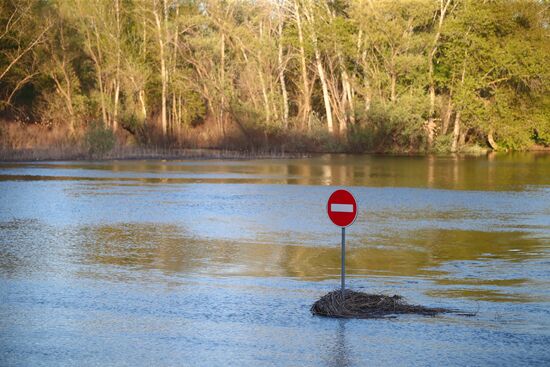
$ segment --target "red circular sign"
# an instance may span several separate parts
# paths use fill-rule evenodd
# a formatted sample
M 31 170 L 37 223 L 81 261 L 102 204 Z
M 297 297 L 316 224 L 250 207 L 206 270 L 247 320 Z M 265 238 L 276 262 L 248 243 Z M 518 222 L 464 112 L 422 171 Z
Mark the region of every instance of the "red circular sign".
M 327 212 L 329 217 L 334 224 L 341 227 L 346 227 L 352 224 L 356 218 L 357 214 L 357 205 L 355 199 L 351 193 L 346 190 L 341 189 L 332 193 L 327 202 Z

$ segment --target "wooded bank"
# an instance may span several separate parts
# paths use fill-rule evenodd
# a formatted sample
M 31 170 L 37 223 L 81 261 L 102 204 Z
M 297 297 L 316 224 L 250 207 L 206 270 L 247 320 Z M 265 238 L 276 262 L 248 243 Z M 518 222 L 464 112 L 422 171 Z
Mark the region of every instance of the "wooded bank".
M 472 146 L 502 150 L 519 150 L 550 145 L 550 57 L 549 2 L 531 0 L 400 0 L 259 0 L 197 1 L 187 0 L 5 0 L 0 3 L 0 143 L 2 150 L 78 144 L 99 152 L 110 150 L 114 146 L 163 144 L 172 147 L 219 147 L 237 149 L 280 147 L 297 151 L 459 151 Z

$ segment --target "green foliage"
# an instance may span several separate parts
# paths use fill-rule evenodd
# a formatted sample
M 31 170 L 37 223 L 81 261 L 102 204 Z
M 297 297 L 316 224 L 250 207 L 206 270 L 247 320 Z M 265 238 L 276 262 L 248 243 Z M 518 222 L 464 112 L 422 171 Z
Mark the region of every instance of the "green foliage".
M 206 105 L 204 99 L 195 91 L 185 91 L 184 98 L 184 103 L 182 121 L 183 124 L 192 126 L 196 126 L 203 122 L 206 117 Z
M 392 149 L 401 147 L 407 149 L 424 149 L 425 143 L 424 123 L 426 119 L 428 107 L 427 100 L 423 97 L 405 96 L 397 102 L 391 103 L 383 103 L 379 101 L 373 102 L 366 116 L 367 123 L 372 125 L 372 128 L 376 135 L 375 139 L 379 144 L 387 146 Z
M 359 153 L 376 151 L 376 144 L 381 138 L 378 133 L 372 124 L 356 124 L 349 129 L 347 140 L 348 138 L 348 144 L 351 150 L 351 151 Z
M 519 150 L 528 148 L 533 142 L 533 134 L 541 129 L 545 119 L 540 117 L 544 108 L 541 97 L 548 93 L 548 80 L 550 76 L 548 34 L 546 12 L 534 2 L 526 1 L 501 1 L 487 2 L 465 1 L 457 10 L 446 26 L 444 33 L 444 42 L 438 57 L 437 80 L 441 88 L 453 92 L 454 105 L 463 112 L 463 119 L 469 128 L 483 136 L 493 132 L 496 142 L 506 149 Z
M 534 142 L 545 146 L 550 146 L 550 95 L 546 94 L 536 103 L 542 107 L 535 110 L 532 114 L 533 123 L 534 127 L 533 138 Z
M 85 139 L 89 154 L 95 157 L 98 156 L 100 157 L 111 151 L 114 147 L 116 140 L 115 136 L 112 130 L 106 127 L 102 124 L 97 122 L 92 122 L 88 127 L 86 131 Z
M 121 119 L 121 124 L 123 128 L 131 133 L 136 136 L 139 136 L 142 132 L 143 127 L 144 125 L 144 121 L 137 116 L 136 114 L 132 113 L 126 113 Z
M 115 142 L 109 129 L 124 128 L 142 142 L 160 132 L 163 119 L 166 126 L 164 134 L 181 134 L 186 138 L 163 136 L 163 141 L 181 141 L 216 130 L 212 135 L 213 145 L 231 129 L 245 131 L 257 145 L 272 141 L 285 144 L 294 133 L 296 145 L 336 151 L 424 150 L 428 145 L 428 130 L 435 133 L 432 149 L 439 152 L 449 151 L 456 140 L 451 131 L 439 136 L 447 107 L 442 108 L 439 101 L 450 101 L 448 121 L 460 121 L 459 133 L 471 145 L 486 146 L 490 135 L 502 149 L 521 150 L 536 144 L 550 145 L 550 55 L 548 3 L 534 0 L 452 1 L 440 26 L 440 0 L 367 1 L 357 0 L 214 1 L 80 0 L 4 0 L 0 5 L 0 110 L 6 117 L 22 116 L 49 123 L 70 125 L 72 131 L 89 121 L 102 121 L 102 125 L 92 124 L 85 135 L 92 154 L 105 154 Z M 328 133 L 328 115 L 324 97 L 328 97 L 334 121 L 334 133 Z M 344 121 L 348 127 L 346 140 L 337 134 Z
M 452 136 L 449 134 L 445 135 L 440 135 L 436 137 L 433 148 L 434 152 L 439 153 L 446 153 L 451 152 L 452 142 Z
M 408 95 L 403 97 L 397 102 L 386 102 L 382 100 L 376 100 L 372 102 L 367 112 L 359 115 L 360 122 L 351 126 L 347 137 L 350 150 L 357 152 L 382 151 L 424 150 L 426 144 L 424 124 L 428 109 L 427 99 L 423 97 L 420 98 Z

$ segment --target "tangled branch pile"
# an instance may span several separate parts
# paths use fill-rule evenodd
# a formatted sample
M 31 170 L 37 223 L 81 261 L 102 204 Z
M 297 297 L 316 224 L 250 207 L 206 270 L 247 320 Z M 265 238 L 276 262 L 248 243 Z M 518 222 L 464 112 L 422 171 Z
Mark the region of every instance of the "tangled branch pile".
M 351 318 L 377 318 L 395 314 L 415 314 L 433 316 L 440 313 L 450 312 L 451 311 L 443 308 L 430 308 L 418 305 L 410 305 L 403 301 L 402 297 L 398 295 L 390 296 L 364 293 L 351 290 L 345 290 L 343 298 L 340 290 L 335 290 L 322 297 L 312 305 L 310 310 L 314 315 L 330 317 Z

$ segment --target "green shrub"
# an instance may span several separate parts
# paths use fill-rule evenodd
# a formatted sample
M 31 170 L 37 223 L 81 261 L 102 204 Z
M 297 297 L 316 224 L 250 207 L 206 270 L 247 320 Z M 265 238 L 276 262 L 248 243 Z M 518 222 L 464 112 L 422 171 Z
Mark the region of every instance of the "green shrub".
M 370 125 L 364 125 L 355 124 L 357 125 L 352 125 L 348 131 L 348 145 L 351 151 L 359 153 L 367 152 L 371 151 L 375 149 L 375 144 L 377 140 L 377 131 Z
M 114 147 L 116 139 L 114 134 L 112 130 L 106 127 L 100 123 L 92 123 L 88 128 L 85 135 L 85 139 L 88 151 L 92 156 L 102 156 L 111 151 Z
M 350 131 L 350 142 L 355 151 L 376 150 L 381 147 L 385 150 L 398 150 L 421 149 L 425 148 L 426 140 L 424 125 L 426 120 L 428 108 L 425 98 L 406 95 L 395 102 L 384 103 L 380 101 L 374 100 L 371 104 L 368 112 L 363 115 L 360 126 Z M 363 149 L 361 145 L 365 145 Z
M 453 138 L 452 134 L 447 134 L 445 135 L 440 135 L 436 136 L 433 147 L 433 151 L 437 153 L 447 153 L 451 151 L 452 144 Z

